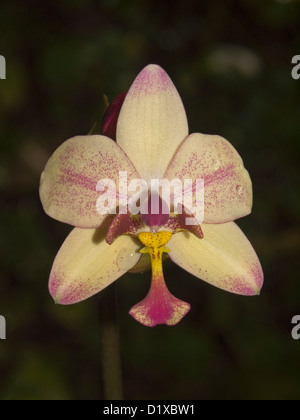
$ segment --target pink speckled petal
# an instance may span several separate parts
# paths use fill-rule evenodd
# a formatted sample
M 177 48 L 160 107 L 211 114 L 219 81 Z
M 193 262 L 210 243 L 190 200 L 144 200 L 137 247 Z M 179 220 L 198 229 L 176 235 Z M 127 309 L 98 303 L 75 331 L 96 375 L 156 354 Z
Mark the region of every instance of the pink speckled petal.
M 127 154 L 134 164 L 141 176 L 147 181 L 151 178 L 161 178 L 177 149 L 180 144 L 188 134 L 188 126 L 185 111 L 180 97 L 173 83 L 165 71 L 160 67 L 156 65 L 147 65 L 140 73 L 135 80 L 127 94 L 122 108 L 119 117 L 117 128 L 117 142 Z
M 169 256 L 173 261 L 181 267 L 195 276 L 221 289 L 237 294 L 250 296 L 259 294 L 263 284 L 263 274 L 261 266 L 257 256 L 251 244 L 237 225 L 233 222 L 222 224 L 203 224 L 202 227 L 204 238 L 200 239 L 189 233 L 179 233 L 173 236 L 167 245 L 170 249 Z
M 64 305 L 73 304 L 82 301 L 99 292 L 120 277 L 137 264 L 141 256 L 139 250 L 141 246 L 139 241 L 135 240 L 128 236 L 120 236 L 112 245 L 108 245 L 105 240 L 105 229 L 85 229 L 75 228 L 66 239 L 59 251 L 56 257 L 51 271 L 49 283 L 49 290 L 56 303 Z
M 229 142 L 221 137 L 206 135 L 196 133 L 190 135 L 182 144 L 168 168 L 166 172 L 165 177 L 170 180 L 177 178 L 182 180 L 187 179 L 193 179 L 193 207 L 196 208 L 195 197 L 195 183 L 197 179 L 204 179 L 204 223 L 225 223 L 247 215 L 251 212 L 252 206 L 252 184 L 248 172 L 244 167 L 242 159 L 237 152 Z
M 127 181 L 139 177 L 135 168 L 121 148 L 112 140 L 104 136 L 95 135 L 91 136 L 80 136 L 72 138 L 63 143 L 54 153 L 49 160 L 41 177 L 40 196 L 45 212 L 50 216 L 60 221 L 82 228 L 94 228 L 100 226 L 107 215 L 97 213 L 96 204 L 102 192 L 96 190 L 98 182 L 103 179 L 109 179 L 115 182 L 118 188 L 119 171 L 127 171 Z

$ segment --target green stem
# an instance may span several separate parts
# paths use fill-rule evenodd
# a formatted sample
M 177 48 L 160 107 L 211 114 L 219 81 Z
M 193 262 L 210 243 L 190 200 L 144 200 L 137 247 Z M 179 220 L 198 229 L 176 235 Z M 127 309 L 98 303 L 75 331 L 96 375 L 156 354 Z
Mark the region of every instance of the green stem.
M 102 104 L 101 109 L 98 115 L 98 117 L 96 121 L 88 134 L 89 135 L 97 134 L 101 134 L 101 127 L 104 114 L 109 105 L 108 99 L 106 95 L 104 94 L 102 98 Z
M 113 284 L 99 294 L 99 302 L 98 306 L 100 325 L 102 356 L 102 368 L 103 376 L 104 398 L 107 400 L 123 400 L 123 393 L 121 367 L 118 320 L 117 307 L 117 300 L 116 285 Z

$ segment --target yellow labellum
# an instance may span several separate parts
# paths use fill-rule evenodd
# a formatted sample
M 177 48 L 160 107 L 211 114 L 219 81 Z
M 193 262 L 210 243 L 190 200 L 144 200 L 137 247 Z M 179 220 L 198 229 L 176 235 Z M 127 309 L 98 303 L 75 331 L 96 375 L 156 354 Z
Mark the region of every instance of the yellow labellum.
M 143 232 L 138 235 L 139 240 L 146 246 L 140 250 L 140 253 L 145 254 L 149 254 L 151 259 L 152 271 L 154 277 L 159 278 L 163 271 L 162 268 L 162 257 L 163 253 L 167 253 L 171 250 L 165 246 L 168 243 L 172 236 L 171 232 L 164 231 L 162 232 L 153 233 L 147 232 Z
M 170 240 L 172 236 L 172 233 L 167 231 L 163 231 L 161 232 L 153 233 L 147 232 L 143 232 L 138 235 L 139 240 L 147 247 L 150 248 L 157 248 L 164 247 Z M 170 251 L 165 251 L 168 252 Z

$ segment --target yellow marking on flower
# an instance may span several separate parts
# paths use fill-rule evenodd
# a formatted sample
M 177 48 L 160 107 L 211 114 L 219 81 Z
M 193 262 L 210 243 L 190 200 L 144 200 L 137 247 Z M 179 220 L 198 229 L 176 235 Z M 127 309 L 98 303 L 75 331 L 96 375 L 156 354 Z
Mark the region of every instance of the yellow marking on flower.
M 156 249 L 154 248 L 160 248 L 165 246 L 170 240 L 172 236 L 172 233 L 167 231 L 163 231 L 161 232 L 153 233 L 147 232 L 143 232 L 138 235 L 139 240 L 145 245 L 145 247 Z M 165 251 L 168 252 L 170 251 Z

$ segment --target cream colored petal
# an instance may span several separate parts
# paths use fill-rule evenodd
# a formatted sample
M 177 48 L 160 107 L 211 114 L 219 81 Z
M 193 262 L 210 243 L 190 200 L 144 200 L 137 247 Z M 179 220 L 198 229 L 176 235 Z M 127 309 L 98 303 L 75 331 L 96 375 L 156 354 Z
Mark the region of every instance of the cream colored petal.
M 80 136 L 72 138 L 63 143 L 54 153 L 49 160 L 41 177 L 40 190 L 40 196 L 45 212 L 50 216 L 58 220 L 78 227 L 89 228 L 94 228 L 100 225 L 107 215 L 99 213 L 96 207 L 97 201 L 103 192 L 97 191 L 98 180 L 109 179 L 115 183 L 118 192 L 119 178 L 119 171 L 127 171 L 127 180 L 140 177 L 135 168 L 121 148 L 114 141 L 104 136 L 94 135 L 92 136 Z
M 252 206 L 252 184 L 248 172 L 244 167 L 242 159 L 232 145 L 226 140 L 219 136 L 206 135 L 195 133 L 189 136 L 182 144 L 168 168 L 166 172 L 165 177 L 170 180 L 177 178 L 184 180 L 189 179 L 193 180 L 193 207 L 196 208 L 195 197 L 196 199 L 196 180 L 204 179 L 204 219 L 204 223 L 225 223 L 247 215 L 251 212 Z
M 251 244 L 237 225 L 233 222 L 222 224 L 203 224 L 202 227 L 204 238 L 200 239 L 189 233 L 179 233 L 173 236 L 167 245 L 170 250 L 169 256 L 176 264 L 195 276 L 219 288 L 233 293 L 250 296 L 259 294 L 263 284 L 263 274 L 261 266 L 257 256 Z
M 85 229 L 75 228 L 66 239 L 56 257 L 50 274 L 49 287 L 50 292 L 56 303 L 67 305 L 82 301 L 99 292 L 120 277 L 137 264 L 141 256 L 139 252 L 141 245 L 139 241 L 135 240 L 128 236 L 120 236 L 112 245 L 108 245 L 105 240 L 105 235 L 106 231 L 103 229 Z
M 163 69 L 156 65 L 149 65 L 140 72 L 128 92 L 121 110 L 117 127 L 117 141 L 119 145 L 123 149 L 134 164 L 143 179 L 147 181 L 152 178 L 162 178 L 163 175 L 175 152 L 180 144 L 188 134 L 188 126 L 185 111 L 180 97 L 172 81 Z

